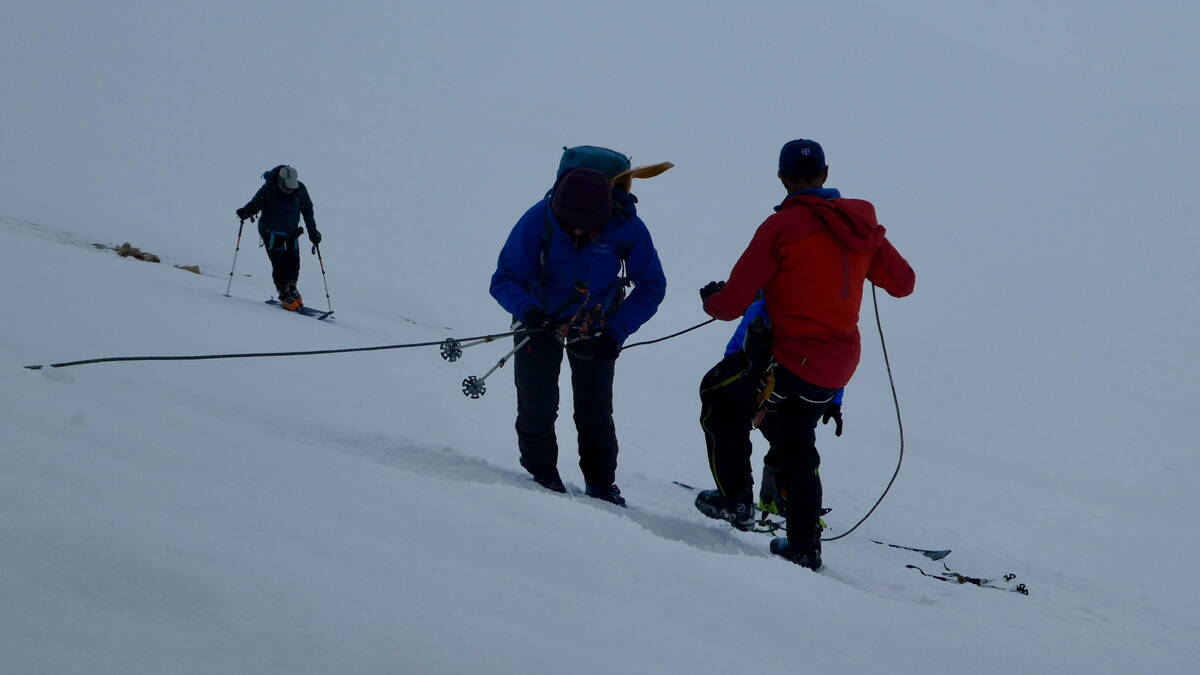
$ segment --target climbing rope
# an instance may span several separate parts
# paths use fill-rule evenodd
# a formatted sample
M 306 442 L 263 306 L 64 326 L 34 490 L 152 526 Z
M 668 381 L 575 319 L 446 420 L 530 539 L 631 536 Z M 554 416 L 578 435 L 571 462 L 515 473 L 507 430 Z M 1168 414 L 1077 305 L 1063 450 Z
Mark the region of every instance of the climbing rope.
M 445 345 L 447 340 L 351 348 L 299 351 L 198 355 L 107 357 L 49 364 L 49 367 L 60 368 L 89 364 L 119 362 L 154 361 L 183 361 L 247 358 L 297 356 L 391 350 Z M 458 339 L 458 342 L 472 342 L 476 344 L 534 332 L 529 330 L 517 330 L 509 332 Z M 41 370 L 45 365 L 30 365 L 25 367 L 32 370 Z

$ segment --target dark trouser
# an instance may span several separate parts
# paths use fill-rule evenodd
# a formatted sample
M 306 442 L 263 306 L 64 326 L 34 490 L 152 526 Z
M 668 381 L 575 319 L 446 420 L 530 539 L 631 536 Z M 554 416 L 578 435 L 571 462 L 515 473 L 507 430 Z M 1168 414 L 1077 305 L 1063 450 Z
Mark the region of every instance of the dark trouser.
M 558 450 L 555 429 L 559 403 L 559 378 L 564 348 L 561 343 L 547 336 L 539 335 L 532 338 L 514 357 L 514 377 L 517 391 L 518 407 L 516 426 L 521 465 L 534 476 L 546 475 L 557 470 Z M 579 465 L 586 483 L 606 487 L 614 483 L 618 452 L 612 404 L 615 361 L 583 359 L 568 353 L 571 375 L 575 425 L 578 433 Z
M 822 487 L 819 473 L 820 457 L 815 444 L 816 426 L 836 391 L 812 384 L 796 376 L 782 366 L 776 365 L 774 369 L 775 389 L 768 406 L 772 420 L 772 444 L 763 462 L 780 468 L 777 478 L 780 488 L 787 493 L 787 520 L 789 536 L 811 537 L 819 521 L 822 502 Z
M 294 239 L 286 249 L 267 249 L 267 253 L 272 265 L 272 277 L 277 290 L 282 290 L 285 286 L 298 280 L 300 265 L 300 255 Z
M 705 374 L 700 383 L 701 414 L 700 422 L 704 435 L 710 467 L 718 489 L 723 497 L 742 501 L 753 501 L 752 492 L 754 479 L 751 464 L 752 445 L 750 437 L 752 422 L 756 409 L 756 391 L 746 372 L 745 352 L 738 352 L 724 358 Z

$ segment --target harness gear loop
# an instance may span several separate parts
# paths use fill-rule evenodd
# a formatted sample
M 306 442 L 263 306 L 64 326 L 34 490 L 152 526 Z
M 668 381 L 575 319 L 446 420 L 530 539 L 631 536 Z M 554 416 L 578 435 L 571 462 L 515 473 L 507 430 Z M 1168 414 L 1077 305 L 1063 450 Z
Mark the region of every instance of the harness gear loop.
M 756 400 L 757 407 L 761 409 L 772 396 L 774 392 L 776 382 L 774 369 L 776 364 L 773 360 L 765 372 L 765 376 L 763 382 L 763 387 Z

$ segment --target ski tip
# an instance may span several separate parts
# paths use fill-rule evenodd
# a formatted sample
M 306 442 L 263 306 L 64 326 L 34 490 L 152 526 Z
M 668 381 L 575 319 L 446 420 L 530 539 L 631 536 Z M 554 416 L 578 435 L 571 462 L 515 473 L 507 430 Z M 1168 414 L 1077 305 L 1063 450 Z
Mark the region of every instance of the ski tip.
M 39 370 L 43 369 L 43 365 L 28 365 L 23 367 L 27 368 L 25 369 L 35 370 Z
M 887 546 L 892 548 L 920 553 L 925 557 L 935 561 L 941 560 L 949 555 L 952 551 L 948 549 L 942 550 L 938 550 L 924 549 L 894 544 L 872 539 L 872 543 Z

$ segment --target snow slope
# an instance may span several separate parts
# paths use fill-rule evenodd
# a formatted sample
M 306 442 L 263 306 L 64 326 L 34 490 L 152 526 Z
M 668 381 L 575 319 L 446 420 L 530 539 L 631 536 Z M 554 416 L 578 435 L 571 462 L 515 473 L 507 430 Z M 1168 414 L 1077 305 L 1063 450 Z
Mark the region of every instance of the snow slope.
M 1194 473 L 1199 468 L 1191 419 L 1200 388 L 1195 309 L 1194 103 L 1152 80 L 1096 82 L 1061 63 L 1005 58 L 967 31 L 947 38 L 944 23 L 863 4 L 768 3 L 682 12 L 678 3 L 572 8 L 547 3 L 331 6 L 215 3 L 154 7 L 122 3 L 10 7 L 0 31 L 0 109 L 8 121 L 0 170 L 0 261 L 6 312 L 0 337 L 0 601 L 0 672 L 342 672 L 901 672 L 1190 672 L 1198 655 Z M 636 186 L 671 284 L 663 309 L 634 339 L 654 338 L 702 320 L 694 288 L 724 275 L 781 192 L 772 177 L 779 144 L 798 135 L 821 139 L 843 193 L 874 199 L 893 240 L 918 269 L 917 294 L 880 303 L 904 415 L 907 457 L 894 491 L 859 532 L 826 547 L 826 569 L 816 575 L 767 557 L 763 535 L 736 533 L 700 516 L 675 480 L 708 486 L 694 390 L 732 328 L 718 325 L 620 357 L 616 401 L 625 510 L 538 490 L 516 465 L 510 374 L 499 370 L 482 400 L 464 399 L 458 381 L 491 367 L 503 346 L 476 346 L 456 365 L 427 349 L 299 358 L 109 364 L 29 371 L 20 366 L 93 357 L 304 350 L 415 342 L 496 331 L 507 319 L 485 293 L 495 255 L 513 220 L 548 187 L 561 144 L 611 143 L 643 162 L 674 160 L 678 168 Z M 295 163 L 314 196 L 336 319 L 328 324 L 270 309 L 266 258 L 246 236 L 229 299 L 224 294 L 237 224 L 231 212 L 253 193 L 259 172 L 281 161 Z M 898 447 L 889 391 L 869 308 L 864 308 L 864 360 L 848 392 L 846 437 L 819 437 L 834 535 L 865 513 L 892 472 Z M 871 540 L 955 549 L 946 562 L 968 575 L 1018 574 L 1031 596 L 938 583 L 904 567 L 937 565 Z M 1195 54 L 1141 21 L 1130 41 L 1159 44 L 1179 73 L 1195 75 Z M 161 266 L 124 259 L 91 245 L 127 241 L 165 257 Z M 565 399 L 560 429 L 563 478 L 579 488 Z M 305 253 L 301 285 L 310 306 L 325 304 L 315 259 Z M 1159 63 L 1134 56 L 1112 68 L 1126 74 Z M 1172 25 L 1195 25 L 1196 10 L 1175 6 Z M 1070 40 L 1112 33 L 1079 22 Z M 170 265 L 201 264 L 201 277 Z

